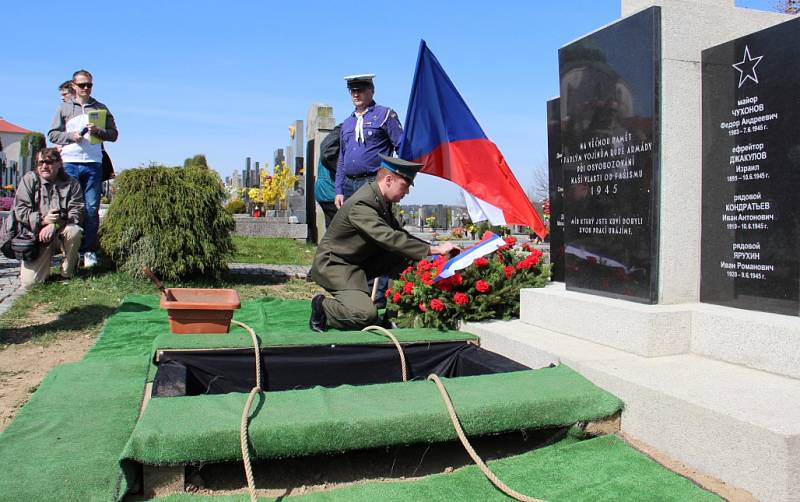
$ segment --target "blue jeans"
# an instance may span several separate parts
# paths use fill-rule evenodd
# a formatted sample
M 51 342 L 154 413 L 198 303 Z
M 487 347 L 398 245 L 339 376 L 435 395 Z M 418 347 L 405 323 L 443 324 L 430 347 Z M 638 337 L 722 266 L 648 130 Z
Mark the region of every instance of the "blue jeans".
M 79 251 L 82 253 L 94 250 L 99 226 L 99 209 L 102 190 L 102 167 L 101 163 L 72 163 L 68 162 L 63 164 L 64 169 L 67 174 L 79 181 L 83 192 L 85 205 L 85 214 L 83 226 L 84 233 Z
M 343 184 L 343 194 L 345 200 L 351 196 L 364 185 L 375 180 L 375 175 L 371 176 L 353 179 L 345 177 Z M 377 301 L 384 297 L 386 290 L 388 289 L 389 277 L 385 276 L 377 277 L 378 281 L 379 281 L 375 299 Z M 367 282 L 371 293 L 373 285 L 373 280 Z
M 360 188 L 367 183 L 375 180 L 375 175 L 367 177 L 353 179 L 345 177 L 342 187 L 342 192 L 345 200 L 351 196 Z

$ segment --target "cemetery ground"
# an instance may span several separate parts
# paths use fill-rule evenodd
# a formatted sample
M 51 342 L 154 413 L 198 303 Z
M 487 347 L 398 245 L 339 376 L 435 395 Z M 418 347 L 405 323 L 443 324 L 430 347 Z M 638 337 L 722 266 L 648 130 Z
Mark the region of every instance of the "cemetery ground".
M 7 312 L 0 317 L 0 432 L 8 425 L 48 372 L 57 365 L 78 361 L 94 343 L 106 318 L 112 314 L 126 296 L 133 294 L 157 294 L 157 289 L 148 281 L 107 269 L 80 272 L 78 276 L 68 281 L 51 279 L 21 296 Z M 332 456 L 259 462 L 254 466 L 259 496 L 276 497 L 377 480 L 416 479 L 439 472 L 448 472 L 470 465 L 471 461 L 457 442 L 438 445 L 411 445 L 362 451 L 346 457 Z M 320 290 L 314 284 L 298 278 L 277 278 L 229 273 L 216 280 L 197 280 L 167 285 L 178 287 L 223 287 L 236 289 L 243 300 L 270 296 L 289 299 L 307 299 Z M 257 262 L 288 265 L 309 265 L 314 248 L 286 239 L 236 238 L 237 253 L 230 261 L 238 263 Z M 240 462 L 208 466 L 187 475 L 187 488 L 199 494 L 218 495 L 241 494 L 245 484 Z M 536 445 L 546 445 L 554 433 L 551 429 L 526 434 L 518 432 L 485 441 L 477 437 L 474 443 L 486 460 L 522 453 Z M 669 468 L 729 500 L 746 501 L 754 500 L 745 492 L 734 489 L 714 479 L 695 472 L 643 445 L 624 437 L 629 443 Z

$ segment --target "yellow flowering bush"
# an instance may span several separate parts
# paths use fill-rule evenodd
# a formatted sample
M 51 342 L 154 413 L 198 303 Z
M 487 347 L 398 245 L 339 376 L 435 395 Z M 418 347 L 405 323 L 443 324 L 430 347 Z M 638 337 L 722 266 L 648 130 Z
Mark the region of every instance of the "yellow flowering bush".
M 249 189 L 247 193 L 251 201 L 270 207 L 274 206 L 277 209 L 281 209 L 285 204 L 288 198 L 289 191 L 299 179 L 299 176 L 293 175 L 283 162 L 278 166 L 276 166 L 273 175 L 269 175 L 265 168 L 260 174 L 261 187 Z

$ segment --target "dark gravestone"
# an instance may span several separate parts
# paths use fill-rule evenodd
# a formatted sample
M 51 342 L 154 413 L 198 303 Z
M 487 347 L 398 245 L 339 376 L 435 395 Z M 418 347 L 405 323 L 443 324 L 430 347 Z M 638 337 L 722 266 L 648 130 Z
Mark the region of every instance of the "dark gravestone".
M 564 176 L 564 202 L 565 276 L 567 289 L 646 303 L 657 303 L 658 271 L 658 193 L 660 124 L 659 115 L 661 38 L 660 8 L 652 7 L 559 49 L 561 118 L 561 135 Z
M 701 301 L 734 307 L 793 315 L 799 314 L 800 264 L 800 197 L 800 62 L 798 43 L 800 36 L 800 19 L 796 19 L 703 51 L 702 58 L 703 102 L 703 188 L 701 266 Z
M 547 101 L 547 118 L 549 189 L 550 213 L 549 229 L 550 245 L 551 277 L 553 281 L 564 282 L 564 225 L 563 202 L 563 173 L 561 149 L 561 136 L 560 102 L 559 97 Z

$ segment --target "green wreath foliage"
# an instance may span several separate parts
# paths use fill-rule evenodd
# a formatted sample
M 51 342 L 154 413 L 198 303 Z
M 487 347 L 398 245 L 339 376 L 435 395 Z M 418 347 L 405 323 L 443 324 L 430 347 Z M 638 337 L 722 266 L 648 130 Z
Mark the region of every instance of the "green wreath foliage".
M 231 234 L 235 226 L 233 216 L 222 208 L 226 195 L 219 177 L 213 170 L 195 167 L 179 168 L 152 165 L 147 167 L 122 171 L 115 179 L 116 194 L 100 229 L 100 245 L 120 269 L 141 277 L 143 266 L 148 266 L 163 279 L 173 280 L 200 275 L 218 277 L 227 267 L 227 260 L 235 250 Z

